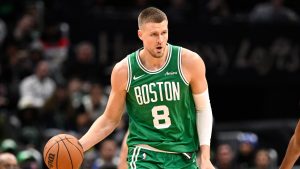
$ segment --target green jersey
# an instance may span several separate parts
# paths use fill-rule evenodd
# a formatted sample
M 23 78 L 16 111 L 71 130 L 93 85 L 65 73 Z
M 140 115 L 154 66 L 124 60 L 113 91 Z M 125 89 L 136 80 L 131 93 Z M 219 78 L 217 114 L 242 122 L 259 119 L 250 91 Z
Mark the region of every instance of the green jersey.
M 134 146 L 140 144 L 145 144 L 161 150 L 175 152 L 190 152 L 198 150 L 198 140 L 196 124 L 196 113 L 195 106 L 190 86 L 184 77 L 181 67 L 181 47 L 175 46 L 168 44 L 168 54 L 166 62 L 159 70 L 153 71 L 147 70 L 142 64 L 139 58 L 139 50 L 127 56 L 129 76 L 127 88 L 126 105 L 129 117 L 129 135 L 127 141 L 128 146 Z

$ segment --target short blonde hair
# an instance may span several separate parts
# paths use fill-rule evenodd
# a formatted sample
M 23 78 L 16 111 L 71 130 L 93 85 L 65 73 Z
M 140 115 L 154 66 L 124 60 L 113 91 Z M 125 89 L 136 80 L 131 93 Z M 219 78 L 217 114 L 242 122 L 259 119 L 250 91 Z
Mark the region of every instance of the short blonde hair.
M 168 20 L 166 14 L 164 12 L 157 8 L 153 7 L 149 7 L 145 9 L 141 11 L 141 12 L 138 17 L 138 26 L 140 29 L 142 25 L 146 23 L 152 22 L 156 23 L 160 23 L 165 20 Z

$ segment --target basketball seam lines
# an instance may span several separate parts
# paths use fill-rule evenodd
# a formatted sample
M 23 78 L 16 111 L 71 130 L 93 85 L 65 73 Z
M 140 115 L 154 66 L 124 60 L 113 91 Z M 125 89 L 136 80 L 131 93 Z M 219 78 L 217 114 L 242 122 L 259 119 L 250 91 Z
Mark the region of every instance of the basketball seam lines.
M 49 147 L 47 152 L 46 153 L 46 157 L 47 157 L 49 152 L 52 148 L 53 146 L 54 148 L 55 144 L 60 144 L 58 143 L 62 141 L 66 139 L 65 138 L 63 139 L 59 140 L 55 140 L 54 139 L 55 143 Z M 70 139 L 74 139 L 72 138 L 68 138 L 65 140 Z M 50 141 L 49 139 L 48 143 Z
M 49 147 L 47 152 L 46 153 L 46 157 L 47 157 L 49 152 L 55 144 L 59 143 L 57 142 L 54 143 L 54 144 Z
M 71 161 L 72 169 L 73 169 L 73 162 L 69 151 L 68 148 L 64 142 L 62 141 L 68 153 L 70 161 Z M 59 138 L 62 140 L 62 138 L 60 136 Z M 67 139 L 66 136 L 65 139 Z
M 69 141 L 68 137 L 66 140 L 73 145 L 75 146 L 73 147 L 77 147 L 75 148 L 79 151 L 82 158 L 83 160 L 83 156 L 79 148 L 74 144 L 70 141 Z
M 49 148 L 47 152 L 46 153 L 46 157 L 48 157 L 48 154 L 51 149 L 56 145 L 54 144 L 58 144 L 58 151 L 59 153 L 59 144 L 57 140 L 55 140 L 56 142 L 50 147 Z M 58 154 L 57 152 L 57 156 L 56 156 L 57 158 Z M 46 163 L 46 160 L 45 161 Z
M 58 146 L 58 148 L 56 158 L 56 168 L 58 168 L 58 163 L 59 149 L 59 142 L 57 142 Z

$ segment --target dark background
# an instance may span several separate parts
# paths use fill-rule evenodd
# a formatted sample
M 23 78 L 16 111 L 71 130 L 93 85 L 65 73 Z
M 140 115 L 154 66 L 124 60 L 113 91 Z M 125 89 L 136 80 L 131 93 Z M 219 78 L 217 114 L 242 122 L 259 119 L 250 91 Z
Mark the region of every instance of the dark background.
M 211 100 L 214 111 L 214 115 L 217 121 L 231 121 L 244 120 L 267 119 L 296 118 L 298 117 L 300 95 L 299 94 L 299 86 L 300 82 L 299 73 L 300 68 L 299 51 L 299 38 L 300 28 L 299 24 L 283 25 L 262 25 L 264 24 L 252 25 L 241 22 L 229 22 L 221 23 L 216 25 L 209 22 L 199 21 L 198 22 L 170 23 L 169 30 L 170 32 L 169 43 L 179 45 L 194 50 L 201 56 L 206 64 L 207 70 L 207 77 L 209 85 Z M 109 44 L 105 50 L 107 53 L 105 64 L 112 65 L 123 58 L 129 53 L 142 45 L 136 35 L 137 27 L 135 21 L 125 21 L 121 19 L 112 21 L 102 20 L 98 20 L 94 22 L 88 21 L 84 27 L 73 26 L 72 30 L 74 39 L 88 38 L 98 44 L 100 36 L 107 36 L 105 42 Z M 80 32 L 85 32 L 84 37 L 82 33 Z M 109 77 L 106 82 L 109 83 Z

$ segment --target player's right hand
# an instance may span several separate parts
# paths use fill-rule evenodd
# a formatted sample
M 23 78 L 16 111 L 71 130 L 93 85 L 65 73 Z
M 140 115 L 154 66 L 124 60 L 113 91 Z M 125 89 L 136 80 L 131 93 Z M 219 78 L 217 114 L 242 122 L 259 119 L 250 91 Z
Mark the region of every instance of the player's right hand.
M 200 169 L 215 169 L 215 168 L 211 162 L 210 160 L 200 160 Z

